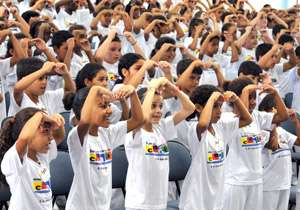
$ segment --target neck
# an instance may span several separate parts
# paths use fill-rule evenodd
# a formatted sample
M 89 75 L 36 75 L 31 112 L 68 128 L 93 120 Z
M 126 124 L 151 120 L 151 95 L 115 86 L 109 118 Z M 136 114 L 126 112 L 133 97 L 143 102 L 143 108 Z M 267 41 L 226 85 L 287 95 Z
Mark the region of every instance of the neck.
M 190 92 L 189 90 L 183 87 L 182 90 L 185 94 L 189 96 Z
M 89 129 L 89 134 L 92 136 L 98 136 L 98 126 L 91 123 Z
M 81 48 L 79 47 L 74 47 L 74 51 L 73 52 L 79 56 L 82 57 L 82 55 Z
M 213 54 L 209 52 L 206 52 L 205 54 L 210 57 L 213 57 Z
M 208 127 L 208 131 L 214 136 L 215 136 L 215 132 L 212 126 L 212 123 L 210 123 Z
M 67 9 L 64 11 L 70 15 L 72 15 L 73 11 L 69 9 Z
M 39 161 L 36 155 L 36 152 L 32 151 L 34 150 L 28 149 L 28 151 L 27 156 L 34 161 L 34 162 L 39 163 Z
M 152 125 L 151 123 L 147 122 L 146 122 L 142 128 L 147 131 L 149 132 L 153 132 Z
M 25 92 L 28 97 L 36 104 L 39 102 L 38 98 L 39 96 L 38 95 L 34 95 L 30 92 L 26 90 Z

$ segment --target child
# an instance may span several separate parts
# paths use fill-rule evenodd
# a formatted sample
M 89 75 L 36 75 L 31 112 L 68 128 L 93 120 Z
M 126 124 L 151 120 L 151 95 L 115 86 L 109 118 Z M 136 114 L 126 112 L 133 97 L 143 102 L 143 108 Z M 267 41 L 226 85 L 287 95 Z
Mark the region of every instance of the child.
M 288 116 L 285 105 L 279 95 L 275 88 L 265 84 L 261 86 L 253 85 L 253 81 L 247 77 L 241 77 L 232 81 L 229 85 L 228 90 L 232 91 L 239 96 L 247 108 L 253 119 L 253 122 L 248 126 L 240 128 L 235 138 L 233 138 L 228 142 L 229 150 L 225 167 L 225 200 L 223 210 L 246 209 L 261 209 L 262 201 L 262 163 L 261 156 L 262 148 L 268 144 L 272 145 L 272 142 L 268 142 L 268 139 L 261 138 L 261 130 L 272 130 L 273 126 L 272 124 L 287 120 Z M 276 104 L 276 108 L 278 112 L 276 114 L 272 113 L 259 112 L 255 110 L 256 102 L 256 91 L 260 89 L 261 90 L 260 94 L 265 93 L 273 94 Z M 235 106 L 232 107 L 235 111 Z
M 70 131 L 68 139 L 68 144 L 71 160 L 75 175 L 67 202 L 66 209 L 69 210 L 95 209 L 108 210 L 110 207 L 111 194 L 112 190 L 111 163 L 112 153 L 113 149 L 124 143 L 125 139 L 126 133 L 131 131 L 142 125 L 144 118 L 140 103 L 137 95 L 133 86 L 128 85 L 120 88 L 117 94 L 117 98 L 124 98 L 130 95 L 132 108 L 131 117 L 128 121 L 123 121 L 113 125 L 110 125 L 111 116 L 112 112 L 109 106 L 109 98 L 114 99 L 113 94 L 108 90 L 99 86 L 94 86 L 90 88 L 84 88 L 79 90 L 74 94 L 67 95 L 64 101 L 65 106 L 74 110 L 76 118 L 80 120 L 78 125 Z
M 225 143 L 234 137 L 238 131 L 238 128 L 250 124 L 252 120 L 250 114 L 237 96 L 231 92 L 225 92 L 224 97 L 217 88 L 211 85 L 203 85 L 196 88 L 190 95 L 191 101 L 195 104 L 196 110 L 189 118 L 193 118 L 197 115 L 199 119 L 199 122 L 193 122 L 188 131 L 188 137 L 191 153 L 193 158 L 191 166 L 185 178 L 182 189 L 179 206 L 179 209 L 210 209 L 221 210 L 223 206 L 224 176 L 224 165 Z M 221 117 L 221 107 L 224 100 L 227 101 L 233 102 L 237 108 L 240 118 L 232 117 Z
M 14 88 L 13 93 L 11 97 L 11 103 L 9 111 L 9 116 L 14 116 L 17 112 L 23 108 L 28 107 L 37 107 L 47 111 L 50 115 L 59 112 L 64 111 L 61 100 L 63 99 L 64 92 L 69 91 L 75 91 L 75 86 L 65 64 L 59 63 L 48 62 L 44 63 L 39 59 L 35 58 L 27 58 L 19 61 L 17 65 L 17 71 L 18 81 Z M 52 71 L 62 75 L 65 81 L 65 85 L 64 89 L 58 89 L 54 91 L 46 91 L 47 84 L 47 80 L 48 74 Z
M 142 98 L 142 107 L 146 122 L 143 127 L 133 132 L 133 140 L 127 141 L 125 142 L 126 153 L 129 164 L 126 181 L 126 190 L 125 207 L 131 209 L 166 209 L 168 190 L 168 178 L 169 168 L 167 140 L 172 139 L 176 136 L 176 130 L 175 126 L 191 114 L 194 110 L 194 106 L 188 98 L 171 83 L 167 79 L 162 77 L 163 78 L 150 80 L 148 91 Z M 166 88 L 178 97 L 182 104 L 183 108 L 174 115 L 165 119 L 161 119 L 162 115 L 162 106 L 163 100 L 162 96 L 155 91 Z
M 201 19 L 193 18 L 190 23 L 188 32 L 189 31 L 188 35 L 189 36 L 184 39 L 184 45 L 189 51 L 191 53 L 195 56 L 197 55 L 200 49 L 200 44 L 202 37 L 204 29 L 204 21 Z
M 269 149 L 265 147 L 262 151 L 263 181 L 263 202 L 262 209 L 269 209 L 276 210 L 287 209 L 289 200 L 290 192 L 290 188 L 292 173 L 292 168 L 291 153 L 290 149 L 295 145 L 300 146 L 300 125 L 297 119 L 297 115 L 294 111 L 289 109 L 288 112 L 290 120 L 292 121 L 296 129 L 297 136 L 295 136 L 281 128 L 279 122 L 274 126 L 274 130 L 271 132 L 270 139 L 274 137 L 276 141 L 274 143 L 273 148 Z M 259 106 L 259 111 L 263 111 L 276 113 L 277 111 L 275 107 L 276 106 L 275 101 L 273 95 L 267 95 L 262 101 Z
M 6 122 L 5 126 L 1 129 L 1 154 L 0 158 L 1 164 L 1 181 L 5 181 L 3 175 L 5 175 L 7 183 L 9 184 L 12 195 L 10 202 L 10 209 L 41 209 L 45 210 L 52 209 L 52 192 L 51 192 L 49 164 L 52 160 L 56 158 L 57 152 L 57 146 L 64 138 L 65 133 L 63 123 L 64 125 L 64 120 L 62 116 L 58 114 L 55 114 L 51 117 L 39 109 L 35 108 L 25 108 L 16 114 L 14 118 Z
M 289 77 L 292 90 L 292 91 L 294 95 L 292 103 L 292 109 L 296 111 L 299 115 L 300 113 L 300 97 L 297 97 L 298 94 L 299 96 L 300 88 L 300 65 L 299 67 L 300 61 L 300 47 L 298 46 L 295 51 L 296 53 L 297 66 L 293 68 L 290 72 Z

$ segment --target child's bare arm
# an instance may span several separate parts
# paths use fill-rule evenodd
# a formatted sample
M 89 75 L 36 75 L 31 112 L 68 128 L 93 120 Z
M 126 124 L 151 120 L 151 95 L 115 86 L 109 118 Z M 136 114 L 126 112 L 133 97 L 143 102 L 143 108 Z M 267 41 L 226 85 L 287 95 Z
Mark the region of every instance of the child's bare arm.
M 298 146 L 300 146 L 300 126 L 299 122 L 297 118 L 297 113 L 291 109 L 288 109 L 289 118 L 293 123 L 296 131 L 297 137 L 297 138 L 294 144 Z
M 107 38 L 98 49 L 95 55 L 95 58 L 98 63 L 102 64 L 104 60 L 104 58 L 110 45 L 112 41 L 118 34 L 116 30 L 110 30 L 108 34 Z

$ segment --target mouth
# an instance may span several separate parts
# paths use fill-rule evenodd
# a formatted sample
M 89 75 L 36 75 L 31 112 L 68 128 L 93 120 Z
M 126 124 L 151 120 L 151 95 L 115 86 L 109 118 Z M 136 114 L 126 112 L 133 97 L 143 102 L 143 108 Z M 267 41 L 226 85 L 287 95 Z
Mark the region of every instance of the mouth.
M 50 147 L 51 143 L 50 143 L 46 144 L 47 151 L 48 150 L 50 150 Z
M 111 115 L 107 116 L 103 116 L 105 117 L 103 118 L 105 122 L 110 123 L 111 119 Z
M 41 87 L 41 90 L 45 91 L 46 90 L 46 86 L 42 86 L 44 87 Z
M 152 117 L 155 121 L 159 121 L 161 118 L 161 116 L 154 116 Z

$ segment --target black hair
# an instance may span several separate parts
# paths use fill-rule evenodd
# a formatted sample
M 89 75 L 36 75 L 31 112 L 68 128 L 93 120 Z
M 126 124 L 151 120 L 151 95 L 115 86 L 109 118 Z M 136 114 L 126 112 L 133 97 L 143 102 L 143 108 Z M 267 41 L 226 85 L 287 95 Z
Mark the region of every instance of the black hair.
M 125 10 L 129 15 L 130 13 L 130 11 L 133 6 L 137 5 L 138 6 L 142 6 L 142 2 L 138 0 L 132 0 L 126 5 Z
M 114 9 L 115 7 L 119 5 L 121 5 L 125 8 L 124 4 L 122 2 L 118 1 L 114 1 L 111 5 L 111 9 L 115 10 Z
M 176 68 L 177 74 L 178 75 L 179 75 L 183 74 L 186 69 L 193 63 L 193 60 L 191 59 L 183 59 L 179 61 Z M 202 68 L 199 66 L 198 66 L 193 69 L 192 73 L 200 75 L 202 75 Z
M 192 34 L 192 29 L 196 27 L 200 24 L 204 24 L 204 21 L 201 19 L 197 18 L 193 18 L 190 23 L 189 26 L 189 32 L 188 36 L 191 36 Z
M 78 73 L 75 80 L 76 88 L 78 90 L 83 88 L 86 87 L 84 81 L 86 78 L 90 81 L 92 81 L 95 76 L 96 76 L 98 72 L 102 70 L 106 71 L 106 70 L 103 65 L 96 63 L 89 63 L 85 65 Z
M 295 40 L 294 39 L 290 34 L 282 34 L 279 39 L 279 43 L 280 45 L 284 45 L 285 43 L 292 42 L 294 43 Z
M 181 9 L 180 9 L 179 13 L 181 16 L 185 14 L 185 12 L 188 12 L 186 11 L 190 8 L 186 6 L 185 6 Z
M 209 32 L 206 32 L 202 37 L 202 39 L 200 43 L 201 47 L 203 43 L 209 34 Z M 217 35 L 213 36 L 212 39 L 211 37 L 209 42 L 211 42 L 215 39 L 221 40 L 219 39 L 221 39 L 219 35 Z
M 150 23 L 157 19 L 165 21 L 167 21 L 166 17 L 162 15 L 154 15 L 149 22 Z
M 29 57 L 31 58 L 24 58 L 20 60 L 17 64 L 17 77 L 18 81 L 22 79 L 22 78 L 39 70 L 40 69 L 41 69 L 44 64 L 44 63 L 41 59 L 33 57 Z
M 117 84 L 123 83 L 124 77 L 122 70 L 123 68 L 129 71 L 129 68 L 141 59 L 144 60 L 145 60 L 140 54 L 134 53 L 128 53 L 126 54 L 121 56 L 119 60 L 118 69 L 118 73 L 121 77 L 123 79 L 116 79 L 118 80 L 114 83 Z
M 256 60 L 259 61 L 259 57 L 262 56 L 263 56 L 268 52 L 271 50 L 273 45 L 269 43 L 263 43 L 259 45 L 258 45 L 256 49 L 255 56 L 256 54 Z
M 229 87 L 228 85 L 228 90 L 233 92 L 239 97 L 241 96 L 243 89 L 247 86 L 251 84 L 254 84 L 253 80 L 248 77 L 244 76 L 243 77 L 239 77 L 230 82 Z
M 300 46 L 297 46 L 295 50 L 296 56 L 300 58 Z
M 2 161 L 5 154 L 15 143 L 18 139 L 21 132 L 23 128 L 29 119 L 34 116 L 35 113 L 41 111 L 40 109 L 31 107 L 29 108 L 25 108 L 21 110 L 15 115 L 14 120 L 15 121 L 10 120 L 6 121 L 5 125 L 1 128 L 0 147 L 0 165 Z M 1 169 L 0 171 L 0 183 L 3 183 L 5 187 L 6 186 L 8 187 L 5 177 L 2 173 Z
M 222 32 L 228 31 L 230 27 L 235 27 L 235 24 L 231 23 L 225 23 L 222 27 Z M 225 41 L 226 39 L 222 34 L 221 39 L 221 41 Z
M 148 88 L 142 88 L 138 90 L 137 93 L 139 99 L 141 104 L 143 104 L 145 98 L 147 93 Z M 154 94 L 157 95 L 161 96 L 162 95 L 158 92 L 156 90 Z
M 110 6 L 106 6 L 102 7 L 98 10 L 97 15 L 102 11 L 105 10 L 110 10 Z
M 269 4 L 265 4 L 263 7 L 263 8 L 270 7 L 272 6 Z
M 273 28 L 272 30 L 272 34 L 276 37 L 277 34 L 281 32 L 280 31 L 283 29 L 285 29 L 287 28 L 283 25 L 281 24 L 276 24 Z
M 81 112 L 81 110 L 88 95 L 91 88 L 92 87 L 85 87 L 76 91 L 76 93 L 74 92 L 70 92 L 66 94 L 65 95 L 63 99 L 64 108 L 67 110 L 69 110 L 73 109 L 74 112 L 77 119 L 80 120 Z
M 286 23 L 288 25 L 288 29 L 290 29 L 293 22 L 294 24 L 295 20 L 296 19 L 289 19 L 291 20 L 287 20 Z
M 272 108 L 276 107 L 276 103 L 273 95 L 271 94 L 267 94 L 269 95 L 265 96 L 259 105 L 258 110 L 260 111 L 264 111 L 268 112 L 272 110 Z
M 72 33 L 73 33 L 74 30 L 86 30 L 85 26 L 81 25 L 74 25 L 70 27 L 68 31 Z
M 173 38 L 166 36 L 165 37 L 161 37 L 156 41 L 155 45 L 155 49 L 152 50 L 150 56 L 151 59 L 156 53 L 156 50 L 160 50 L 163 45 L 163 44 L 168 43 L 175 45 L 176 43 L 176 42 Z
M 259 76 L 262 71 L 261 67 L 256 63 L 252 61 L 245 61 L 241 63 L 238 70 L 238 75 L 240 75 L 240 73 L 243 73 L 244 76 L 248 75 Z
M 224 12 L 221 16 L 221 20 L 223 24 L 224 22 L 224 21 L 226 17 L 226 16 L 234 14 L 235 13 L 229 12 Z
M 32 22 L 32 24 L 30 26 L 30 31 L 29 32 L 32 38 L 38 38 L 36 37 L 35 36 L 35 32 L 37 27 L 41 27 L 39 26 L 43 23 L 47 23 L 44 21 L 37 20 L 37 21 Z
M 13 57 L 12 56 L 10 53 L 10 49 L 14 49 L 13 44 L 11 39 L 9 39 L 7 43 L 7 50 L 5 58 Z M 14 34 L 14 35 L 17 40 L 25 38 L 28 38 L 28 36 L 22 33 L 18 33 Z
M 25 12 L 21 15 L 24 20 L 28 23 L 29 23 L 31 17 L 39 17 L 40 15 L 38 12 L 29 10 Z
M 53 48 L 55 46 L 58 48 L 60 48 L 65 41 L 66 43 L 68 39 L 74 37 L 74 35 L 70 32 L 65 30 L 62 30 L 58 31 L 53 34 L 52 40 L 52 44 Z
M 213 93 L 214 92 L 221 92 L 218 88 L 212 85 L 203 85 L 196 87 L 191 93 L 189 97 L 189 98 L 194 104 L 198 104 L 202 106 L 204 108 L 208 100 Z M 189 120 L 190 120 L 196 117 L 196 115 L 199 119 L 199 114 L 197 110 L 196 110 L 186 119 Z
M 116 35 L 113 39 L 112 42 L 121 42 L 120 38 Z M 108 35 L 105 35 L 100 42 L 100 47 L 106 39 L 107 39 Z

